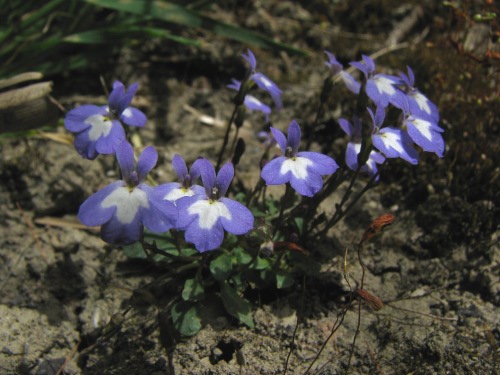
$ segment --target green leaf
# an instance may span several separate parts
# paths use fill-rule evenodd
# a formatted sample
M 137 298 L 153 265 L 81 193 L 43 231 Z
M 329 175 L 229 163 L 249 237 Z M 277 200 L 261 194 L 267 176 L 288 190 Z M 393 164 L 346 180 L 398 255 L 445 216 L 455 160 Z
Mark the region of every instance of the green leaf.
M 141 259 L 146 259 L 147 255 L 144 250 L 140 242 L 137 242 L 130 245 L 127 245 L 123 247 L 123 251 L 126 256 L 130 258 Z
M 233 267 L 232 266 L 232 260 L 231 256 L 227 255 L 228 254 L 223 253 L 211 261 L 209 267 L 211 272 L 215 279 L 219 281 L 223 281 L 227 279 L 231 275 Z
M 143 39 L 147 37 L 153 37 L 167 39 L 186 45 L 194 45 L 199 47 L 201 45 L 200 41 L 174 35 L 166 30 L 158 28 L 135 26 L 129 26 L 125 27 L 121 27 L 100 29 L 91 30 L 67 36 L 62 40 L 69 43 L 84 44 L 106 44 L 115 43 L 119 40 L 129 40 L 133 38 Z
M 282 289 L 287 288 L 293 285 L 294 283 L 294 279 L 291 274 L 282 270 L 281 270 L 276 273 L 276 285 L 278 289 Z
M 271 268 L 271 263 L 268 259 L 262 258 L 259 256 L 257 256 L 252 264 L 250 268 L 253 269 L 259 270 L 263 270 Z
M 183 300 L 188 301 L 194 301 L 192 302 L 198 301 L 204 298 L 204 289 L 202 285 L 195 279 L 187 279 L 184 284 L 184 287 L 182 292 L 182 296 Z
M 276 48 L 285 50 L 291 53 L 305 55 L 306 52 L 289 45 L 278 42 L 260 33 L 222 22 L 197 13 L 182 6 L 168 1 L 152 0 L 148 1 L 138 0 L 83 0 L 88 3 L 107 8 L 113 9 L 147 17 L 148 16 L 164 21 L 174 23 L 193 28 L 202 28 L 211 31 L 220 36 L 239 41 L 245 44 L 251 44 L 266 48 Z
M 241 247 L 237 247 L 232 250 L 234 255 L 236 258 L 237 262 L 241 265 L 245 265 L 250 263 L 252 259 L 252 256 L 246 251 L 242 248 Z
M 199 310 L 196 305 L 194 305 L 191 303 L 182 301 L 175 304 L 170 311 L 174 327 L 182 336 L 192 336 L 196 334 L 201 328 L 201 320 L 199 314 Z
M 252 316 L 251 305 L 248 301 L 244 299 L 230 286 L 224 281 L 221 285 L 221 296 L 225 308 L 228 313 L 250 328 L 254 328 L 254 324 Z

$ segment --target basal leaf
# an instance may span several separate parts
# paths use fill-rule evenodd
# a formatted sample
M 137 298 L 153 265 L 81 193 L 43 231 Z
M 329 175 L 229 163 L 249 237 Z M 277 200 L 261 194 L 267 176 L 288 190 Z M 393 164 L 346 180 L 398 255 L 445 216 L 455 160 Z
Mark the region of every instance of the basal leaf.
M 215 279 L 219 281 L 223 281 L 227 279 L 231 274 L 233 268 L 232 265 L 232 260 L 231 256 L 227 255 L 228 254 L 223 253 L 212 260 L 209 267 L 211 272 Z
M 251 305 L 248 301 L 244 299 L 230 286 L 224 281 L 221 285 L 221 297 L 226 310 L 228 313 L 250 328 L 254 328 L 254 324 L 252 316 Z
M 184 284 L 184 287 L 182 292 L 182 296 L 183 300 L 188 301 L 194 301 L 192 302 L 198 301 L 204 298 L 204 289 L 202 285 L 194 278 L 192 279 L 187 279 Z
M 175 304 L 170 311 L 173 323 L 174 326 L 179 333 L 184 336 L 192 336 L 196 334 L 201 328 L 201 320 L 199 314 L 199 310 L 196 305 L 191 304 L 193 303 L 182 301 Z

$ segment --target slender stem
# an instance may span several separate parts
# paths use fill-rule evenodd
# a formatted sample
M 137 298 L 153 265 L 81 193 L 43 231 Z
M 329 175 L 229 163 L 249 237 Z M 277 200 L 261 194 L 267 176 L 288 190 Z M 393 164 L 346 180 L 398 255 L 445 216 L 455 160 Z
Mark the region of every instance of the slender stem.
M 216 170 L 218 170 L 222 162 L 223 155 L 228 143 L 230 130 L 236 116 L 237 112 L 239 108 L 239 105 L 235 105 L 230 119 L 228 123 L 224 137 L 222 146 L 219 152 L 218 158 L 217 161 Z

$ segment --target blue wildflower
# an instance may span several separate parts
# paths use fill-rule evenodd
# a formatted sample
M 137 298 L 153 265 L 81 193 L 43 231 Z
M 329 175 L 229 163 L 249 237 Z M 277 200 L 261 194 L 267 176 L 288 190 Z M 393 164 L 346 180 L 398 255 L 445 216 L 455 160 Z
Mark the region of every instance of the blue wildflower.
M 362 54 L 363 62 L 351 62 L 350 64 L 361 71 L 365 75 L 366 81 L 366 93 L 370 99 L 372 99 L 376 106 L 386 108 L 390 102 L 392 105 L 400 96 L 405 95 L 397 87 L 402 84 L 402 80 L 399 78 L 394 76 L 383 74 L 375 74 L 375 62 L 368 56 Z
M 224 231 L 237 235 L 245 234 L 253 228 L 254 218 L 249 209 L 237 201 L 224 197 L 234 175 L 234 169 L 232 163 L 227 163 L 222 167 L 217 175 L 213 166 L 207 159 L 198 159 L 198 167 L 205 190 L 203 194 L 183 197 L 176 201 L 179 212 L 179 218 L 176 225 L 177 229 L 186 231 L 185 236 L 186 241 L 193 243 L 198 251 L 203 252 L 216 249 L 222 244 L 224 237 Z
M 147 175 L 157 162 L 158 155 L 155 149 L 151 146 L 144 149 L 137 162 L 137 167 L 134 166 L 134 154 L 132 146 L 125 140 L 116 149 L 116 157 L 121 170 L 123 180 L 114 182 L 89 197 L 80 207 L 78 217 L 83 224 L 90 226 L 101 226 L 101 236 L 104 241 L 117 245 L 124 245 L 134 243 L 142 238 L 144 226 L 154 232 L 165 232 L 175 225 L 178 215 L 178 211 L 174 204 L 166 200 L 154 189 L 143 182 Z
M 361 151 L 362 139 L 362 123 L 358 117 L 354 117 L 352 122 L 342 118 L 338 120 L 339 124 L 342 129 L 349 137 L 349 141 L 346 150 L 346 157 L 345 155 L 346 164 L 351 170 L 355 171 L 358 167 L 358 155 Z M 360 172 L 365 173 L 371 176 L 375 175 L 378 171 L 377 164 L 382 164 L 385 160 L 384 155 L 373 150 L 370 153 L 365 165 L 360 168 Z
M 269 116 L 271 112 L 271 108 L 252 95 L 246 94 L 244 100 L 244 104 L 248 109 L 262 112 L 264 114 L 266 122 L 269 122 Z M 239 91 L 241 86 L 241 82 L 235 79 L 232 79 L 232 83 L 226 86 L 236 91 Z
M 415 114 L 411 112 L 411 101 L 405 97 L 399 104 L 404 116 L 402 125 L 414 143 L 421 147 L 425 152 L 434 152 L 439 157 L 443 157 L 444 147 L 444 141 L 442 135 L 443 129 L 439 127 L 437 121 L 435 121 L 429 116 L 427 116 L 420 111 Z
M 164 199 L 175 203 L 180 198 L 187 196 L 191 196 L 204 193 L 204 188 L 194 183 L 200 177 L 199 164 L 198 160 L 195 161 L 189 171 L 183 158 L 176 154 L 171 161 L 175 172 L 180 182 L 173 182 L 160 185 L 156 187 L 157 191 Z
M 249 63 L 251 68 L 251 72 L 250 79 L 256 83 L 258 87 L 268 92 L 271 96 L 274 102 L 277 109 L 280 110 L 282 107 L 282 103 L 281 98 L 282 92 L 275 83 L 262 73 L 256 71 L 256 66 L 257 64 L 256 59 L 253 53 L 250 49 L 247 49 L 247 54 L 243 53 L 242 55 L 245 60 Z
M 408 102 L 408 112 L 420 118 L 428 118 L 436 123 L 439 121 L 439 112 L 437 106 L 432 102 L 416 88 L 414 86 L 415 79 L 414 74 L 411 68 L 407 67 L 408 74 L 400 73 L 400 76 L 402 80 L 402 90 L 406 95 Z
M 343 65 L 337 61 L 336 57 L 330 51 L 324 51 L 328 58 L 328 61 L 324 64 L 329 67 L 329 68 L 333 77 L 339 76 L 342 80 L 345 85 L 349 90 L 355 94 L 359 94 L 360 89 L 362 85 L 354 79 L 351 74 L 343 70 Z
M 77 151 L 82 157 L 93 160 L 100 154 L 114 154 L 117 146 L 121 144 L 125 139 L 125 134 L 122 123 L 132 126 L 136 126 L 143 127 L 146 123 L 146 117 L 143 112 L 133 107 L 129 106 L 138 88 L 138 84 L 134 83 L 125 91 L 124 85 L 120 81 L 115 81 L 113 85 L 113 89 L 108 98 L 109 105 L 100 107 L 95 105 L 82 105 L 68 112 L 64 120 L 66 129 L 75 134 L 74 144 Z
M 290 182 L 290 185 L 301 195 L 310 197 L 320 191 L 323 185 L 323 181 L 322 176 L 334 173 L 337 170 L 338 166 L 334 160 L 328 156 L 315 152 L 298 152 L 301 135 L 300 127 L 294 119 L 288 127 L 288 138 L 278 129 L 271 127 L 271 131 L 281 151 L 284 155 L 276 158 L 268 162 L 261 171 L 261 176 L 268 185 L 280 185 Z
M 368 110 L 372 120 L 373 125 L 372 134 L 372 144 L 388 158 L 401 158 L 412 164 L 418 164 L 418 154 L 416 149 L 412 146 L 413 142 L 404 129 L 386 126 L 382 128 L 385 116 L 385 110 L 381 107 L 377 107 L 375 114 L 373 112 L 369 107 Z

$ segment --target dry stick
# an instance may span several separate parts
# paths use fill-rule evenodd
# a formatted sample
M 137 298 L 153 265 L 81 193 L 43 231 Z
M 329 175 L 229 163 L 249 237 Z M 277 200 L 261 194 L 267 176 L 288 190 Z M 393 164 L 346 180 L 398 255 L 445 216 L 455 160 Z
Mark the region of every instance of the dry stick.
M 293 350 L 294 349 L 296 333 L 297 333 L 300 319 L 301 314 L 302 315 L 303 311 L 305 296 L 306 282 L 306 278 L 304 274 L 303 281 L 303 289 L 301 297 L 301 301 L 299 309 L 299 313 L 297 315 L 297 319 L 290 344 L 290 349 L 287 356 L 284 370 L 283 375 L 286 375 L 288 369 L 289 361 L 290 358 Z
M 351 349 L 346 370 L 346 374 L 347 374 L 350 368 L 353 354 L 354 352 L 356 341 L 360 331 L 361 317 L 361 308 L 362 304 L 360 300 L 359 302 L 358 307 L 358 318 L 356 330 L 351 347 Z M 357 252 L 358 260 L 361 266 L 362 270 L 362 274 L 361 278 L 360 287 L 359 289 L 363 289 L 365 274 L 365 266 L 362 260 L 361 255 L 361 251 L 363 242 L 361 240 L 357 247 Z
M 74 357 L 77 351 L 80 344 L 81 344 L 81 339 L 72 349 L 70 353 L 66 356 L 64 361 L 63 363 L 58 370 L 55 375 L 59 375 L 63 374 L 68 361 Z

